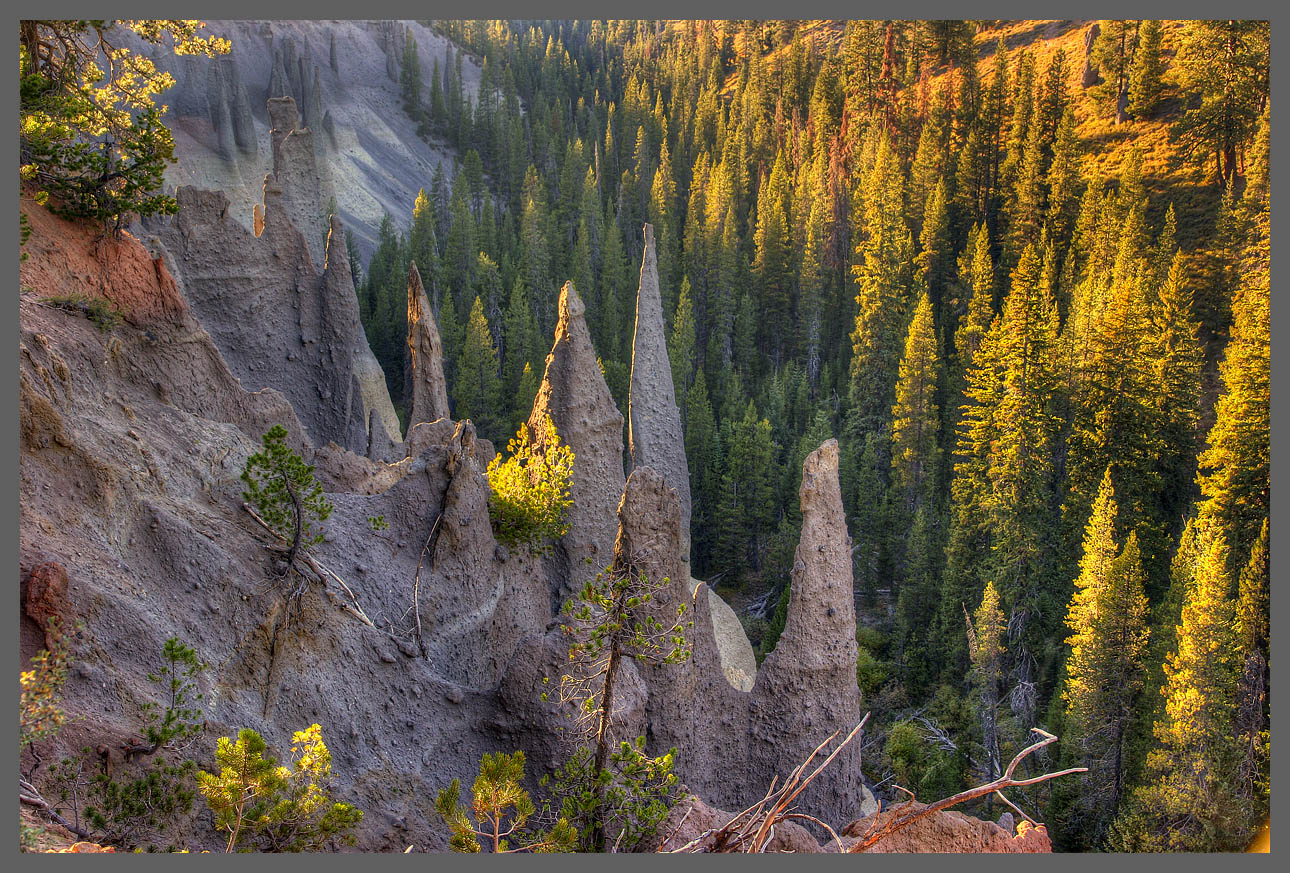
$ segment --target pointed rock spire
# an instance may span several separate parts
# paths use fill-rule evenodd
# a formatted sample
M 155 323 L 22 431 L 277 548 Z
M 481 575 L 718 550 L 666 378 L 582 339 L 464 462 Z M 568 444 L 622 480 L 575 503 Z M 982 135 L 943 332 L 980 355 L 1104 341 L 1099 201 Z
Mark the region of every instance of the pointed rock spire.
M 569 516 L 570 531 L 556 544 L 548 574 L 557 601 L 607 566 L 612 557 L 617 527 L 615 511 L 625 484 L 623 465 L 622 416 L 614 402 L 600 370 L 585 319 L 585 307 L 572 282 L 567 282 L 561 291 L 554 345 L 546 360 L 545 372 L 527 426 L 540 437 L 545 417 L 550 416 L 562 441 L 575 452 Z
M 801 537 L 795 554 L 786 624 L 777 645 L 762 665 L 753 690 L 752 721 L 769 729 L 754 735 L 767 737 L 750 748 L 750 762 L 767 773 L 776 772 L 781 762 L 803 760 L 817 744 L 837 729 L 847 734 L 860 719 L 860 698 L 855 669 L 857 652 L 850 539 L 847 534 L 838 478 L 839 443 L 831 438 L 805 459 L 799 495 L 803 519 Z M 853 743 L 843 750 L 837 761 L 807 788 L 801 803 L 826 820 L 835 820 L 860 807 L 859 744 Z
M 679 411 L 677 406 L 667 350 L 653 228 L 648 222 L 644 227 L 645 247 L 640 276 L 633 346 L 629 398 L 629 442 L 632 468 L 647 465 L 655 469 L 677 493 L 681 505 L 683 553 L 688 564 L 691 505 L 689 474 Z
M 416 424 L 451 417 L 442 362 L 443 346 L 417 265 L 413 261 L 409 267 L 407 283 L 407 316 L 408 328 L 407 341 L 408 359 L 405 371 L 407 379 L 406 395 L 410 400 L 410 411 L 408 423 L 408 435 Z

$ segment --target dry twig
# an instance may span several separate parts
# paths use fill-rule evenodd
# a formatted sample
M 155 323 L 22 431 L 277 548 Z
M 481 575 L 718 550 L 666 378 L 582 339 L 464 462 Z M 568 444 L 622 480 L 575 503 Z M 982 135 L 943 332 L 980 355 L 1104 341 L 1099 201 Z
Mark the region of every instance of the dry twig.
M 711 829 L 672 852 L 685 853 L 694 851 L 711 837 L 716 836 L 709 851 L 717 853 L 745 852 L 750 853 L 763 853 L 774 839 L 776 825 L 785 820 L 799 818 L 815 822 L 828 832 L 842 849 L 841 841 L 831 827 L 813 817 L 797 811 L 790 806 L 801 793 L 837 756 L 862 730 L 868 719 L 867 713 L 856 726 L 809 775 L 804 775 L 812 762 L 823 749 L 836 738 L 839 732 L 834 732 L 814 749 L 806 759 L 791 772 L 780 787 L 776 789 L 777 777 L 773 778 L 769 789 L 761 800 L 736 815 L 722 827 Z

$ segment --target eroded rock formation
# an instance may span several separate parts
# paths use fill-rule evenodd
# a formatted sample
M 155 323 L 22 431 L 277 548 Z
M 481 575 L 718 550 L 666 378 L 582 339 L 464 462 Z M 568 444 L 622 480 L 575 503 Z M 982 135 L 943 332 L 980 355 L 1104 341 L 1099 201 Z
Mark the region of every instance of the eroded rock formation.
M 269 386 L 283 392 L 297 411 L 312 444 L 336 443 L 355 452 L 386 461 L 402 456 L 400 429 L 381 370 L 368 345 L 361 323 L 340 221 L 332 216 L 329 231 L 314 198 L 318 192 L 309 132 L 287 128 L 295 122 L 294 102 L 288 97 L 269 101 L 277 122 L 273 142 L 276 172 L 265 179 L 262 233 L 257 237 L 232 218 L 225 195 L 182 187 L 177 194 L 181 209 L 175 219 L 160 225 L 158 239 L 167 252 L 188 303 L 220 349 L 232 371 L 250 391 Z M 299 220 L 317 239 L 322 256 L 315 262 Z
M 753 733 L 750 748 L 751 770 L 773 771 L 785 761 L 802 761 L 823 738 L 838 730 L 844 735 L 861 719 L 859 692 L 856 680 L 857 652 L 851 550 L 840 493 L 837 440 L 830 439 L 805 459 L 799 494 L 803 521 L 800 541 L 796 550 L 785 627 L 776 646 L 763 663 L 752 693 Z M 802 796 L 802 802 L 827 820 L 836 820 L 861 807 L 860 745 L 852 742 Z
M 450 417 L 450 410 L 442 362 L 442 341 L 417 266 L 413 261 L 409 267 L 407 288 L 408 360 L 405 370 L 407 381 L 406 396 L 410 398 L 410 407 L 408 428 L 409 436 L 416 425 Z
M 550 416 L 562 441 L 575 452 L 571 492 L 572 504 L 568 513 L 569 531 L 556 545 L 547 561 L 555 607 L 584 582 L 605 568 L 612 558 L 617 528 L 615 514 L 625 483 L 623 468 L 622 415 L 617 408 L 601 373 L 585 320 L 585 305 L 570 281 L 562 288 L 554 344 L 546 359 L 545 371 L 527 425 L 541 439 L 545 417 Z
M 679 411 L 677 406 L 667 350 L 653 228 L 649 223 L 644 225 L 645 246 L 639 284 L 631 368 L 628 421 L 629 445 L 632 467 L 647 466 L 654 468 L 677 493 L 680 501 L 684 559 L 688 566 L 691 505 L 689 474 Z

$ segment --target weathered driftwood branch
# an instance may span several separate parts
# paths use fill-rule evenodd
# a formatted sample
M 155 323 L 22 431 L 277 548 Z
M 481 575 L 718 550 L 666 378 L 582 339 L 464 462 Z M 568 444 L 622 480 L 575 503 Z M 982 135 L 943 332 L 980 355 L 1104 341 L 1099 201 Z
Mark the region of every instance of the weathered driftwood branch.
M 19 777 L 19 797 L 20 803 L 36 808 L 53 821 L 62 826 L 83 840 L 91 839 L 88 831 L 68 820 L 55 810 L 43 797 L 30 781 Z
M 375 628 L 375 625 L 362 609 L 354 593 L 338 574 L 326 567 L 308 552 L 299 552 L 290 558 L 289 566 L 293 565 L 296 561 L 300 561 L 318 577 L 325 587 L 329 576 L 337 583 L 350 599 L 351 603 L 338 602 L 339 606 L 369 627 Z M 240 505 L 257 523 L 278 540 L 286 543 L 286 538 L 270 527 L 248 503 L 244 502 Z
M 876 827 L 848 848 L 847 852 L 861 852 L 896 832 L 924 817 L 959 804 L 1009 788 L 1038 784 L 1065 775 L 1087 771 L 1084 767 L 1071 768 L 1028 779 L 1016 779 L 1013 775 L 1018 764 L 1029 755 L 1055 742 L 1058 737 L 1038 728 L 1031 728 L 1032 732 L 1039 734 L 1044 738 L 1020 751 L 1012 760 L 1001 777 L 991 782 L 961 792 L 917 810 L 911 810 L 895 816 L 880 827 Z
M 838 836 L 831 827 L 816 818 L 794 810 L 789 806 L 801 793 L 837 756 L 862 730 L 869 717 L 867 713 L 855 727 L 809 775 L 803 775 L 816 757 L 840 733 L 836 731 L 816 747 L 804 761 L 793 770 L 777 790 L 776 785 L 778 777 L 774 777 L 766 794 L 761 800 L 736 815 L 722 827 L 710 829 L 672 852 L 677 853 L 695 852 L 710 837 L 715 837 L 709 852 L 730 853 L 736 852 L 763 853 L 773 840 L 775 825 L 788 819 L 799 818 L 811 821 L 823 827 L 833 838 L 842 852 L 843 846 Z

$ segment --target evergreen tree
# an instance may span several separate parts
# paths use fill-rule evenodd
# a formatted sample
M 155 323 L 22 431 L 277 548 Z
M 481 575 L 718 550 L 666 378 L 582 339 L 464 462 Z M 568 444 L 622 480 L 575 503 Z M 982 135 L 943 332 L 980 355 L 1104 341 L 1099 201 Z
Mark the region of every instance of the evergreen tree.
M 413 120 L 419 122 L 422 114 L 422 97 L 423 83 L 419 55 L 416 42 L 410 30 L 406 34 L 405 44 L 403 50 L 400 77 L 400 90 L 404 109 Z
M 892 410 L 892 483 L 906 514 L 911 516 L 934 493 L 940 451 L 937 438 L 939 415 L 935 399 L 939 367 L 937 340 L 929 297 L 925 292 L 919 299 L 906 339 L 905 352 L 900 364 L 895 403 Z
M 1195 578 L 1187 594 L 1176 636 L 1178 646 L 1165 661 L 1165 714 L 1155 727 L 1157 746 L 1148 756 L 1146 781 L 1134 791 L 1131 801 L 1112 826 L 1109 845 L 1121 851 L 1231 851 L 1243 847 L 1248 835 L 1237 825 L 1244 816 L 1233 788 L 1240 754 L 1233 733 L 1237 673 L 1233 661 L 1239 651 L 1233 620 L 1233 602 L 1229 599 L 1228 548 L 1222 532 L 1211 525 L 1202 530 Z
M 696 360 L 696 340 L 693 305 L 691 299 L 691 286 L 687 276 L 682 282 L 672 329 L 668 337 L 668 353 L 676 396 L 677 406 L 685 413 L 689 411 L 685 401 L 695 372 Z
M 1240 674 L 1238 679 L 1235 727 L 1240 750 L 1237 786 L 1238 795 L 1247 805 L 1247 820 L 1250 826 L 1257 826 L 1268 816 L 1270 796 L 1270 733 L 1269 686 L 1270 625 L 1269 600 L 1269 526 L 1265 520 L 1248 562 L 1242 569 L 1239 577 L 1236 622 Z
M 987 780 L 997 779 L 1002 773 L 1000 757 L 997 715 L 999 701 L 999 688 L 1003 677 L 1004 667 L 1006 621 L 1001 606 L 999 595 L 992 581 L 987 583 L 980 604 L 972 617 L 966 615 L 968 643 L 972 666 L 971 676 L 977 699 L 978 713 L 982 727 L 982 742 L 985 757 L 983 764 L 985 772 L 981 775 Z
M 1147 602 L 1143 589 L 1143 575 L 1136 535 L 1132 532 L 1117 555 L 1115 528 L 1117 511 L 1109 468 L 1104 477 L 1085 532 L 1084 552 L 1065 623 L 1072 633 L 1067 642 L 1071 647 L 1066 666 L 1064 749 L 1071 749 L 1070 759 L 1090 769 L 1081 778 L 1074 819 L 1065 826 L 1082 831 L 1089 846 L 1099 844 L 1123 793 L 1126 774 L 1126 735 L 1131 723 L 1136 697 L 1142 688 L 1147 638 Z
M 1136 119 L 1144 119 L 1150 116 L 1159 102 L 1161 95 L 1164 64 L 1160 54 L 1162 29 L 1160 20 L 1143 20 L 1139 33 L 1139 42 L 1129 75 L 1128 94 L 1128 110 Z
M 860 438 L 884 426 L 891 408 L 897 374 L 900 350 L 914 289 L 912 236 L 904 218 L 904 176 L 886 135 L 878 141 L 873 169 L 866 177 L 864 199 L 864 240 L 856 250 L 862 260 L 852 268 L 858 287 L 857 301 L 859 308 L 851 338 L 853 354 L 851 364 L 850 393 L 852 421 L 850 431 Z
M 507 419 L 502 413 L 497 356 L 481 299 L 476 297 L 472 307 L 457 368 L 457 378 L 452 387 L 456 419 L 472 419 L 481 437 L 497 440 L 502 438 Z
M 1182 42 L 1177 58 L 1181 84 L 1186 92 L 1199 95 L 1199 106 L 1188 109 L 1170 133 L 1185 153 L 1202 165 L 1212 157 L 1215 179 L 1230 187 L 1237 168 L 1238 152 L 1252 140 L 1259 116 L 1267 104 L 1269 94 L 1270 26 L 1269 21 L 1227 20 L 1186 21 L 1182 29 Z

